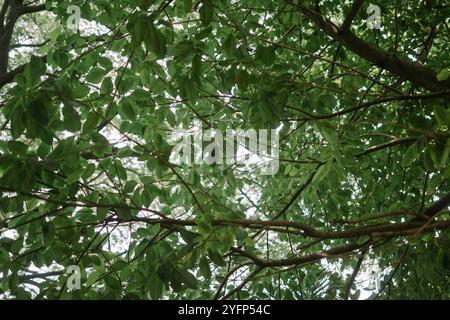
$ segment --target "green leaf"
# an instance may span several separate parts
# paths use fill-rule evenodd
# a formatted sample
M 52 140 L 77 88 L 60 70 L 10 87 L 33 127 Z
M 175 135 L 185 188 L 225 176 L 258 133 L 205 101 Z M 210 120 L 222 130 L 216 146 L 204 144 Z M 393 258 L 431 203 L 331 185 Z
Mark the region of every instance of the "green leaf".
M 417 159 L 419 155 L 417 144 L 411 144 L 413 145 L 409 146 L 404 155 L 403 154 L 402 165 L 403 167 L 407 167 Z
M 11 135 L 13 139 L 17 139 L 21 136 L 25 129 L 25 115 L 22 108 L 15 108 L 14 112 L 11 117 Z
M 208 255 L 212 262 L 213 262 L 219 266 L 224 267 L 226 264 L 222 257 L 221 258 L 220 254 L 215 251 L 211 250 L 209 250 L 208 253 Z
M 196 54 L 196 55 L 193 56 L 192 66 L 191 75 L 192 78 L 197 80 L 198 81 L 200 79 L 201 75 L 201 68 L 202 64 L 201 60 L 201 56 Z
M 28 109 L 32 117 L 35 121 L 41 125 L 46 126 L 49 122 L 49 116 L 46 103 L 41 99 L 40 99 L 32 101 L 28 107 Z M 27 125 L 27 129 L 29 128 Z
M 203 25 L 203 26 L 207 26 L 212 22 L 214 13 L 210 5 L 205 2 L 204 2 L 199 9 L 200 19 Z
M 332 148 L 336 148 L 338 145 L 338 135 L 336 131 L 336 130 L 333 129 L 325 126 L 322 126 L 320 129 L 321 133 L 325 140 L 329 143 Z
M 323 94 L 318 97 L 318 102 L 324 111 L 331 110 L 335 107 L 336 103 L 336 97 L 330 94 Z
M 444 167 L 447 162 L 448 158 L 449 158 L 450 150 L 450 138 L 448 138 L 445 145 L 441 155 L 440 162 L 441 163 L 439 163 L 441 167 Z
M 91 133 L 91 138 L 94 144 L 92 151 L 97 155 L 101 157 L 106 153 L 112 152 L 111 151 L 111 146 L 107 138 L 104 136 L 96 132 L 92 132 L 94 133 Z
M 89 287 L 98 281 L 103 274 L 104 274 L 104 270 L 100 268 L 95 270 L 88 275 L 86 282 L 86 286 Z
M 190 103 L 194 106 L 197 101 L 197 100 L 199 93 L 199 88 L 197 83 L 194 79 L 184 78 L 186 79 L 182 82 L 183 88 L 182 87 L 183 93 L 183 95 L 188 98 Z
M 443 81 L 447 80 L 450 76 L 450 68 L 444 68 L 446 69 L 442 69 L 439 73 L 436 78 L 437 78 L 438 81 Z
M 434 112 L 436 118 L 441 125 L 450 126 L 450 111 L 446 110 L 443 106 L 439 105 L 435 105 L 433 108 L 433 112 Z
M 316 172 L 313 177 L 312 183 L 317 185 L 321 183 L 327 176 L 330 170 L 333 165 L 332 162 L 329 162 L 325 164 L 320 166 Z
M 110 79 L 109 77 L 104 79 L 101 85 L 101 89 L 100 90 L 101 94 L 109 94 L 113 92 L 114 88 L 114 87 L 111 77 Z
M 197 280 L 190 272 L 186 270 L 183 270 L 173 269 L 176 270 L 176 277 L 180 282 L 185 284 L 188 288 L 195 289 L 197 288 L 198 284 L 197 285 Z
M 125 193 L 129 193 L 133 192 L 133 191 L 137 184 L 137 182 L 133 180 L 129 180 L 131 181 L 127 181 L 124 187 L 124 191 Z
M 357 244 L 360 245 L 364 244 L 365 243 L 370 240 L 370 236 L 365 235 L 363 236 L 358 237 L 358 239 Z
M 96 84 L 100 83 L 105 75 L 106 74 L 106 70 L 100 67 L 93 67 L 89 72 L 86 77 L 86 81 Z
M 156 272 L 152 272 L 149 276 L 148 281 L 149 292 L 152 299 L 157 300 L 158 300 L 162 297 L 163 289 L 163 283 L 158 276 Z
M 119 113 L 123 119 L 127 119 L 132 121 L 136 120 L 137 116 L 137 111 L 133 103 L 128 99 L 122 99 L 120 103 L 119 104 Z
M 154 2 L 154 0 L 139 0 L 138 3 L 139 8 L 142 10 L 148 10 L 150 7 Z
M 93 213 L 92 209 L 86 208 L 82 208 L 84 209 L 79 210 L 76 215 L 77 220 L 84 223 L 94 223 L 98 221 L 98 217 Z
M 212 274 L 210 269 L 209 264 L 206 258 L 204 257 L 203 256 L 200 260 L 199 267 L 199 274 L 208 279 L 210 278 Z
M 118 208 L 116 209 L 117 215 L 118 217 L 122 219 L 127 220 L 132 219 L 133 216 L 130 209 L 126 208 Z
M 9 141 L 8 143 L 8 147 L 11 152 L 15 154 L 23 156 L 27 154 L 26 153 L 28 149 L 28 145 L 25 144 L 19 141 Z
M 42 76 L 46 69 L 44 61 L 40 58 L 35 56 L 32 56 L 29 63 L 26 65 L 23 73 L 25 77 L 25 85 L 29 88 L 34 86 L 39 83 L 40 79 L 41 75 Z
M 76 132 L 80 130 L 81 128 L 81 120 L 79 115 L 72 104 L 66 102 L 63 107 L 62 112 L 64 118 L 63 122 L 66 129 L 72 132 Z
M 183 0 L 184 7 L 184 11 L 185 13 L 189 13 L 190 12 L 192 8 L 193 2 L 192 0 Z
M 116 271 L 120 271 L 128 267 L 128 263 L 127 262 L 123 260 L 120 260 L 116 262 L 112 265 L 112 269 L 114 269 Z
M 84 134 L 88 134 L 92 132 L 97 126 L 98 125 L 100 120 L 99 116 L 95 113 L 93 112 L 88 115 L 88 117 L 83 126 L 83 130 L 82 130 Z
M 100 65 L 101 66 L 106 70 L 112 70 L 113 68 L 113 64 L 111 59 L 107 57 L 100 56 L 99 58 L 98 56 L 98 60 L 97 60 Z
M 230 57 L 230 59 L 235 57 L 236 47 L 237 46 L 235 36 L 234 38 L 233 34 L 230 34 L 225 41 L 223 46 L 225 54 L 226 54 L 229 59 Z
M 120 290 L 122 288 L 120 280 L 119 280 L 115 274 L 113 274 L 106 276 L 104 279 L 105 283 L 108 288 L 116 290 Z
M 271 65 L 275 62 L 276 58 L 275 48 L 273 47 L 267 47 L 261 45 L 257 47 L 255 56 L 257 57 L 255 58 L 261 61 L 266 65 Z
M 155 27 L 153 21 L 147 18 L 142 26 L 148 31 L 144 33 L 143 38 L 145 45 L 147 49 L 155 54 L 157 58 L 162 58 L 166 56 L 167 52 L 166 43 L 166 39 L 162 32 Z

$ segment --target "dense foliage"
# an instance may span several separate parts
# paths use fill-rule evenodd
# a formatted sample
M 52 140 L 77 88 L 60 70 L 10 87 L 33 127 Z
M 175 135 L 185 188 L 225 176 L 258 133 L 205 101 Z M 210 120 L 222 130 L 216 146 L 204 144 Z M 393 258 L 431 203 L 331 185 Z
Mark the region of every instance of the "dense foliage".
M 373 16 L 369 1 L 209 0 L 33 1 L 1 0 L 0 11 L 0 294 L 3 298 L 72 299 L 219 299 L 226 298 L 291 299 L 407 298 L 449 299 L 450 191 L 450 108 L 449 4 L 445 1 L 430 0 L 371 1 L 381 9 L 381 30 L 366 24 Z M 171 150 L 182 137 L 171 133 L 198 129 L 199 123 L 205 129 L 277 129 L 280 135 L 278 173 L 264 176 L 255 166 L 222 164 L 177 164 L 170 160 Z M 81 269 L 81 288 L 68 291 L 68 267 L 74 265 Z M 80 9 L 81 19 L 78 28 L 68 28 L 76 20 L 74 7 Z

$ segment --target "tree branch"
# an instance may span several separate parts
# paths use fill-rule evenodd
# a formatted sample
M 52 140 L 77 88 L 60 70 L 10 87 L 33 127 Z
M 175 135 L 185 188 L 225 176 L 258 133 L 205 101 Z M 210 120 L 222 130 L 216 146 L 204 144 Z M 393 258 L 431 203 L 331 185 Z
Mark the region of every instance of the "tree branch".
M 341 231 L 322 231 L 314 228 L 306 224 L 292 221 L 284 221 L 238 220 L 214 220 L 210 222 L 213 226 L 232 227 L 238 227 L 252 229 L 262 229 L 270 227 L 287 228 L 291 228 L 295 230 L 300 230 L 301 232 L 292 231 L 292 233 L 306 237 L 315 238 L 324 240 L 329 239 L 347 239 L 364 236 L 387 237 L 406 235 L 419 231 L 426 232 L 439 229 L 444 229 L 450 227 L 450 220 L 439 221 L 424 226 L 423 222 L 415 221 L 396 223 L 389 223 L 370 225 L 352 228 Z M 172 226 L 177 226 L 192 227 L 197 226 L 197 222 L 194 220 L 147 218 L 136 217 L 131 219 L 124 219 L 116 218 L 110 219 L 111 222 L 116 221 L 125 223 L 136 222 L 141 222 L 154 225 L 159 224 L 165 227 Z M 108 207 L 114 208 L 113 205 Z
M 33 44 L 21 44 L 19 43 L 11 45 L 10 48 L 13 49 L 25 47 L 33 48 L 37 47 L 41 47 L 48 43 L 50 41 L 48 40 L 45 41 L 41 43 Z
M 422 211 L 421 215 L 410 221 L 413 222 L 422 221 L 426 220 L 425 216 L 429 218 L 431 218 L 435 215 L 437 214 L 444 209 L 450 206 L 450 193 L 447 194 L 447 195 L 440 199 L 432 205 L 424 210 Z
M 344 300 L 348 300 L 351 292 L 351 288 L 361 267 L 363 261 L 367 250 L 363 250 L 360 255 L 358 259 L 357 263 L 349 280 L 347 286 L 344 298 Z
M 37 5 L 24 6 L 21 0 L 7 0 L 3 5 L 0 12 L 0 83 L 0 88 L 11 81 L 18 72 L 15 72 L 8 74 L 8 68 L 10 47 L 15 25 L 21 15 L 38 12 L 45 10 L 45 4 Z
M 27 6 L 23 6 L 20 10 L 20 15 L 28 14 L 33 13 L 39 12 L 41 11 L 45 11 L 46 9 L 45 4 L 40 4 L 42 5 Z
M 346 31 L 350 29 L 352 23 L 355 17 L 359 11 L 361 7 L 364 2 L 364 0 L 355 0 L 341 27 L 342 32 L 343 31 Z
M 237 292 L 239 292 L 248 282 L 260 272 L 265 268 L 258 266 L 257 266 L 255 270 L 248 275 L 241 283 L 241 284 L 226 294 L 222 299 L 222 300 L 226 300 L 227 299 Z
M 0 89 L 9 83 L 10 83 L 13 81 L 15 76 L 23 72 L 25 68 L 28 63 L 26 63 L 8 72 L 3 75 L 0 74 Z M 48 57 L 44 56 L 40 58 L 43 59 L 44 62 L 46 62 L 47 58 Z
M 0 89 L 7 84 L 12 82 L 14 78 L 16 75 L 21 73 L 24 71 L 26 64 L 25 64 L 18 67 L 13 70 L 2 75 L 0 74 Z
M 374 152 L 400 144 L 413 142 L 417 140 L 417 137 L 407 137 L 405 138 L 401 138 L 392 140 L 382 144 L 374 146 L 369 148 L 363 152 L 356 155 L 356 157 L 360 157 Z
M 364 41 L 348 30 L 342 30 L 330 21 L 317 12 L 302 6 L 294 4 L 290 0 L 290 3 L 298 8 L 301 12 L 304 15 L 316 24 L 319 28 L 336 41 L 357 55 L 394 74 L 410 81 L 415 85 L 419 87 L 425 88 L 431 91 L 443 91 L 450 88 L 450 79 L 443 81 L 438 81 L 435 72 L 424 66 L 419 63 L 414 62 L 408 59 L 389 54 L 377 47 Z
M 302 265 L 308 263 L 319 261 L 325 258 L 331 258 L 339 256 L 350 253 L 356 250 L 367 247 L 371 244 L 371 240 L 369 240 L 362 244 L 358 244 L 354 243 L 337 247 L 333 249 L 325 251 L 318 252 L 311 254 L 299 257 L 295 257 L 283 259 L 268 259 L 264 260 L 250 254 L 242 250 L 236 248 L 232 248 L 232 251 L 246 257 L 250 259 L 258 266 L 263 268 L 270 267 L 279 267 L 295 265 Z
M 5 0 L 0 10 L 0 29 L 2 32 L 4 28 L 6 12 L 8 11 L 8 8 L 10 5 L 11 0 Z

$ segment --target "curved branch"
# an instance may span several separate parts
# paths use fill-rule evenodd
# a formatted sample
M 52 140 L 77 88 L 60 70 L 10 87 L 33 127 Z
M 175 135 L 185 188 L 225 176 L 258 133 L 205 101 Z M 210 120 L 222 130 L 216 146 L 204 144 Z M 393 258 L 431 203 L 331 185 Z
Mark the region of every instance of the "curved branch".
M 9 83 L 11 83 L 14 79 L 15 76 L 23 72 L 25 68 L 26 64 L 24 64 L 1 76 L 0 74 L 0 89 Z
M 339 28 L 334 24 L 323 16 L 318 12 L 288 1 L 293 5 L 299 9 L 301 13 L 307 17 L 329 36 L 342 45 L 357 55 L 394 74 L 410 81 L 417 86 L 433 91 L 441 91 L 450 89 L 450 79 L 443 81 L 438 81 L 435 72 L 424 66 L 419 63 L 414 62 L 408 59 L 389 54 L 377 47 L 361 39 L 349 30 L 344 30 Z
M 354 19 L 358 12 L 359 12 L 361 7 L 364 2 L 364 0 L 355 0 L 352 6 L 343 23 L 341 27 L 341 30 L 345 30 L 343 31 L 349 30 Z
M 263 260 L 240 249 L 232 248 L 232 251 L 246 257 L 250 259 L 258 266 L 263 268 L 270 267 L 279 267 L 295 265 L 302 265 L 307 263 L 316 262 L 326 258 L 334 258 L 346 254 L 353 252 L 356 250 L 368 247 L 372 244 L 372 240 L 368 240 L 368 241 L 362 244 L 353 243 L 337 247 L 330 250 L 318 252 L 311 254 L 303 256 L 283 259 L 269 259 Z
M 352 274 L 348 282 L 344 298 L 344 300 L 348 300 L 350 296 L 352 286 L 361 267 L 363 261 L 367 250 L 363 250 L 360 255 L 357 262 Z
M 46 9 L 45 4 L 40 4 L 42 5 L 37 5 L 23 6 L 19 11 L 20 15 L 28 14 L 33 13 L 39 12 L 41 11 L 45 11 Z

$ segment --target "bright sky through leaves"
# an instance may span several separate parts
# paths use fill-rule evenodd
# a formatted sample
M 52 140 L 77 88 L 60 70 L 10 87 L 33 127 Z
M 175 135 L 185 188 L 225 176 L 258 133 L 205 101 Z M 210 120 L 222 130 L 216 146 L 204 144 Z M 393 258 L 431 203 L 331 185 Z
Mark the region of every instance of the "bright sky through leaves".
M 450 165 L 450 76 L 450 7 L 446 0 L 406 1 L 190 0 L 54 1 L 0 0 L 0 296 L 4 298 L 81 299 L 449 299 L 450 267 Z M 227 131 L 274 130 L 279 134 L 279 170 L 273 175 L 263 175 L 250 157 L 243 164 L 173 163 L 169 155 L 187 133 L 197 131 L 200 123 L 203 130 Z M 81 270 L 80 289 L 70 290 L 68 267 Z M 236 154 L 243 157 L 245 144 Z

